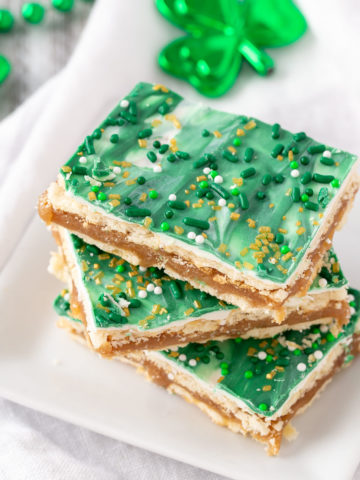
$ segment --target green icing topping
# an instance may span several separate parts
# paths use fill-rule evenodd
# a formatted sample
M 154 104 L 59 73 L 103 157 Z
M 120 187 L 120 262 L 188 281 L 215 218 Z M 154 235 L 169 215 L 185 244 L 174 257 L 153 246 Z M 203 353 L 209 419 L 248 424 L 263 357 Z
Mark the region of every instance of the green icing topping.
M 205 344 L 192 344 L 176 349 L 158 352 L 169 361 L 183 368 L 199 379 L 210 385 L 216 391 L 224 392 L 244 402 L 252 411 L 267 416 L 271 416 L 282 407 L 293 391 L 326 357 L 335 345 L 341 342 L 345 350 L 345 363 L 349 363 L 353 358 L 349 348 L 354 331 L 359 318 L 360 298 L 360 291 L 349 289 L 352 314 L 350 321 L 336 338 L 326 325 L 314 326 L 301 332 L 289 330 L 272 338 L 262 339 L 231 339 L 223 341 L 211 341 Z M 69 311 L 69 305 L 60 295 L 55 302 L 55 308 L 58 314 L 71 318 Z
M 67 190 L 100 211 L 127 221 L 143 225 L 147 228 L 208 252 L 234 267 L 277 283 L 284 283 L 295 270 L 320 227 L 341 185 L 349 173 L 356 160 L 356 156 L 317 143 L 302 132 L 294 134 L 279 127 L 274 137 L 272 126 L 252 118 L 223 112 L 185 101 L 182 97 L 162 86 L 140 83 L 114 109 L 98 128 L 88 136 L 62 170 Z M 287 247 L 287 253 L 283 253 L 281 247 Z
M 75 322 L 81 323 L 81 321 L 71 316 L 69 297 L 69 293 L 68 290 L 63 290 L 62 293 L 57 296 L 53 304 L 54 309 L 59 316 L 64 316 L 74 321 Z
M 72 245 L 75 260 L 81 272 L 82 282 L 92 306 L 96 327 L 101 328 L 119 327 L 129 325 L 135 325 L 141 330 L 146 330 L 164 326 L 191 317 L 199 317 L 211 312 L 235 309 L 236 307 L 230 305 L 194 288 L 188 283 L 171 279 L 162 271 L 153 267 L 145 269 L 131 265 L 119 257 L 105 252 L 92 245 L 87 244 L 81 239 L 75 235 L 66 233 Z M 325 289 L 342 287 L 346 282 L 334 252 L 330 251 L 325 258 L 324 265 L 321 271 L 314 281 L 311 289 Z
M 345 362 L 351 361 L 349 346 L 359 316 L 360 298 L 360 292 L 349 288 L 351 296 L 352 317 L 341 333 L 336 338 L 330 331 L 327 325 L 315 326 L 301 332 L 289 330 L 272 338 L 262 339 L 231 339 L 220 342 L 216 341 L 211 341 L 205 344 L 190 344 L 185 347 L 161 352 L 168 360 L 184 368 L 203 381 L 212 385 L 215 390 L 223 391 L 243 401 L 252 411 L 268 416 L 272 415 L 283 406 L 293 390 L 316 368 L 319 363 L 325 359 L 334 346 L 341 341 L 347 353 Z

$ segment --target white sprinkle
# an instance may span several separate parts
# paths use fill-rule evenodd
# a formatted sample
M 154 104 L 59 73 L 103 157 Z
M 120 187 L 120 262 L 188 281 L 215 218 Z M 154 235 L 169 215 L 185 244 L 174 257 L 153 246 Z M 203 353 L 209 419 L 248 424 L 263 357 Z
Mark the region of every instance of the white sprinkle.
M 294 345 L 287 345 L 289 351 L 294 351 L 296 348 Z
M 174 378 L 174 375 L 171 373 L 168 374 L 168 379 L 170 380 L 174 380 L 175 376 Z
M 170 194 L 168 198 L 170 201 L 176 201 L 177 197 L 175 194 Z
M 328 328 L 329 329 L 327 325 L 322 325 L 320 326 L 320 330 L 323 334 L 324 333 L 328 332 Z
M 350 302 L 355 300 L 355 299 L 354 295 L 350 294 L 349 293 L 348 298 Z
M 154 290 L 154 292 L 157 296 L 158 295 L 162 294 L 162 288 L 160 286 L 156 286 Z
M 161 165 L 155 165 L 153 168 L 154 173 L 160 173 L 162 172 L 162 168 Z
M 197 363 L 195 359 L 190 359 L 189 361 L 189 365 L 193 367 L 195 367 Z
M 350 312 L 351 316 L 355 314 L 356 312 L 355 308 L 354 307 L 350 307 Z
M 122 173 L 121 172 L 121 168 L 117 166 L 116 165 L 113 169 L 113 173 L 118 174 Z
M 81 164 L 85 164 L 87 162 L 87 158 L 83 156 L 79 159 L 79 161 Z
M 198 244 L 203 244 L 205 239 L 204 238 L 202 235 L 197 235 L 195 238 L 195 242 Z
M 188 233 L 187 236 L 190 240 L 195 240 L 196 236 L 195 232 L 192 232 L 192 231 Z
M 139 297 L 142 298 L 146 298 L 147 296 L 147 292 L 144 290 L 140 290 L 138 294 Z
M 185 354 L 180 354 L 178 358 L 179 360 L 184 362 L 184 360 L 185 362 L 187 358 Z
M 139 266 L 139 270 L 142 272 L 146 272 L 147 271 L 147 267 Z
M 207 175 L 210 173 L 211 169 L 209 167 L 205 167 L 203 170 L 203 172 L 206 176 Z
M 329 150 L 325 150 L 322 154 L 322 156 L 327 158 L 331 158 L 332 155 L 330 151 Z
M 65 301 L 69 301 L 70 300 L 70 296 L 69 293 L 66 293 L 63 298 L 64 298 Z
M 322 359 L 323 355 L 323 354 L 320 350 L 316 350 L 314 353 L 315 358 L 318 360 Z
M 124 99 L 120 102 L 120 106 L 124 108 L 127 108 L 129 105 L 129 101 L 125 99 Z
M 218 205 L 222 207 L 226 205 L 226 200 L 223 198 L 222 198 L 218 201 Z
M 221 175 L 217 175 L 216 177 L 215 175 L 214 182 L 218 184 L 224 183 L 223 182 L 223 177 Z
M 266 352 L 262 351 L 258 352 L 258 355 L 257 355 L 260 360 L 265 360 L 267 356 Z
M 301 372 L 303 372 L 306 370 L 306 366 L 305 363 L 299 363 L 297 366 L 297 370 Z
M 318 284 L 319 282 L 319 286 L 322 288 L 326 287 L 327 283 L 328 283 L 326 279 L 324 278 L 320 278 Z
M 150 283 L 149 283 L 146 288 L 147 291 L 149 292 L 153 292 L 155 288 L 154 284 Z
M 297 178 L 298 177 L 300 173 L 299 170 L 295 169 L 291 171 L 291 175 L 293 178 Z

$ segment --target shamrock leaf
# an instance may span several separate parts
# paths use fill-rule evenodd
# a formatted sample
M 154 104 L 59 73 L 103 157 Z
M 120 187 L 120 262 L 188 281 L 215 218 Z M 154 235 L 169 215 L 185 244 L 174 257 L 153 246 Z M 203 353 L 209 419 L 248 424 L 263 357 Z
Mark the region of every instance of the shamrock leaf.
M 281 46 L 296 41 L 306 30 L 305 18 L 290 0 L 157 0 L 157 8 L 172 23 L 186 31 L 188 35 L 172 42 L 161 51 L 159 57 L 159 64 L 165 71 L 188 81 L 203 94 L 209 96 L 219 96 L 229 90 L 235 81 L 244 57 L 259 74 L 265 75 L 273 69 L 273 60 L 260 48 Z

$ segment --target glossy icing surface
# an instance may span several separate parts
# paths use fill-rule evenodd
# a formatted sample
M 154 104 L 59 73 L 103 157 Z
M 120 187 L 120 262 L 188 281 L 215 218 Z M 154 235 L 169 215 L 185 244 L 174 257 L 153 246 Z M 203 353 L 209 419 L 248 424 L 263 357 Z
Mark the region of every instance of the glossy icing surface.
M 184 369 L 197 379 L 203 381 L 216 391 L 223 392 L 245 403 L 250 411 L 267 416 L 271 416 L 278 411 L 303 380 L 322 362 L 326 362 L 327 356 L 335 346 L 341 343 L 345 351 L 345 363 L 349 363 L 353 357 L 350 353 L 349 346 L 359 318 L 360 292 L 349 288 L 352 311 L 352 316 L 350 321 L 339 335 L 335 338 L 327 325 L 315 326 L 301 332 L 291 330 L 272 338 L 262 339 L 234 339 L 222 341 L 211 341 L 205 344 L 190 344 L 178 349 L 157 352 L 171 363 Z M 68 303 L 64 302 L 59 295 L 55 302 L 55 307 L 58 314 L 71 318 Z
M 145 269 L 133 266 L 119 257 L 102 251 L 93 245 L 89 245 L 75 235 L 64 232 L 71 246 L 74 259 L 81 274 L 82 285 L 90 301 L 96 328 L 108 328 L 135 325 L 141 330 L 153 329 L 193 317 L 199 317 L 209 313 L 226 311 L 236 308 L 192 287 L 186 282 L 171 279 L 162 271 L 156 268 Z M 332 250 L 326 257 L 323 268 L 314 281 L 311 290 L 323 290 L 342 287 L 347 284 L 335 254 Z
M 242 271 L 282 285 L 296 269 L 338 195 L 339 188 L 348 175 L 356 160 L 355 156 L 315 142 L 303 133 L 292 134 L 276 124 L 272 126 L 252 118 L 226 113 L 186 101 L 180 96 L 163 86 L 139 83 L 128 96 L 119 103 L 105 120 L 83 143 L 61 171 L 64 177 L 66 190 L 99 211 L 110 214 L 122 220 L 143 225 L 149 229 L 194 247 L 194 254 L 199 249 Z

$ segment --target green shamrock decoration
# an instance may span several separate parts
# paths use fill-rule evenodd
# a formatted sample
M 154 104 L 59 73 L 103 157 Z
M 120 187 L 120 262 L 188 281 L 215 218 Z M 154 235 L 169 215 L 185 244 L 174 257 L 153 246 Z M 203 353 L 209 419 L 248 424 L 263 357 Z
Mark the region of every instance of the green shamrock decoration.
M 306 30 L 307 26 L 305 18 L 291 0 L 156 0 L 156 7 L 166 19 L 187 32 L 187 36 L 179 38 L 169 44 L 160 52 L 158 60 L 161 68 L 171 74 L 188 81 L 205 96 L 214 97 L 222 95 L 232 87 L 242 66 L 243 58 L 261 75 L 266 75 L 274 69 L 274 62 L 263 49 L 267 47 L 280 47 L 296 41 Z

